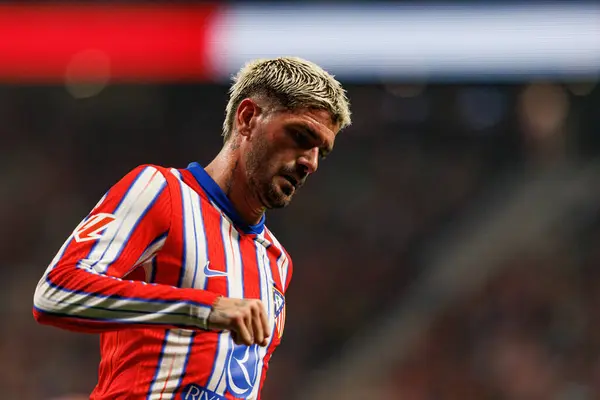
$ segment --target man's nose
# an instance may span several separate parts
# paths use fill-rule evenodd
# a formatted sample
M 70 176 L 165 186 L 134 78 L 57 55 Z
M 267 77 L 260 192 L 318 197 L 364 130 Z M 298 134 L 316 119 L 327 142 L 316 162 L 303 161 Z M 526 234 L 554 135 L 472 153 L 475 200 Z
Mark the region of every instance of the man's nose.
M 298 159 L 298 163 L 304 167 L 307 174 L 311 174 L 315 172 L 318 168 L 319 154 L 319 150 L 316 146 L 307 151 Z

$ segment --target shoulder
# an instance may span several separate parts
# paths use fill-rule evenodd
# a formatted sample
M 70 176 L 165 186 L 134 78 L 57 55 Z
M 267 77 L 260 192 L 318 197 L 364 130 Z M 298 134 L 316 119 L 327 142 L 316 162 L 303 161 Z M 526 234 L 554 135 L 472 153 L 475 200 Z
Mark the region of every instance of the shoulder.
M 166 173 L 169 169 L 162 166 L 153 164 L 141 164 L 128 171 L 124 176 L 124 178 L 132 178 L 136 180 L 145 179 L 156 179 L 164 181 L 166 180 Z
M 154 164 L 141 164 L 134 168 L 133 171 L 139 171 L 137 172 L 145 171 L 156 174 L 160 174 L 165 178 L 170 175 L 177 176 L 177 169 L 160 165 Z
M 170 203 L 178 194 L 177 192 L 180 185 L 181 175 L 177 169 L 154 164 L 141 164 L 129 170 L 113 188 L 113 192 L 117 188 L 126 194 L 133 193 L 148 195 L 154 193 L 156 198 L 160 194 L 164 194 L 167 196 L 160 196 L 161 203 L 167 202 Z
M 161 167 L 149 164 L 143 164 L 129 170 L 123 175 L 118 180 L 109 190 L 104 196 L 128 197 L 130 200 L 137 199 L 141 194 L 149 195 L 152 193 L 157 194 L 163 190 L 167 184 L 167 180 L 162 170 Z
M 131 170 L 127 173 L 126 177 L 132 177 L 135 179 L 144 179 L 157 180 L 162 182 L 166 185 L 171 186 L 175 184 L 179 185 L 179 182 L 182 181 L 182 174 L 180 169 L 154 164 L 141 164 Z

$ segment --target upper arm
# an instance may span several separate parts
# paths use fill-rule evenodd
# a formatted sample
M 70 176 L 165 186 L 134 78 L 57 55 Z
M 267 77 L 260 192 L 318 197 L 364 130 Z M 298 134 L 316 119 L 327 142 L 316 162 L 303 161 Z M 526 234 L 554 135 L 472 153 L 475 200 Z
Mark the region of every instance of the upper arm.
M 160 170 L 152 166 L 140 166 L 131 171 L 111 188 L 86 218 L 79 224 L 54 260 L 52 264 L 74 264 L 91 272 L 118 277 L 122 277 L 151 256 L 161 248 L 170 226 L 171 214 L 171 201 L 166 178 Z

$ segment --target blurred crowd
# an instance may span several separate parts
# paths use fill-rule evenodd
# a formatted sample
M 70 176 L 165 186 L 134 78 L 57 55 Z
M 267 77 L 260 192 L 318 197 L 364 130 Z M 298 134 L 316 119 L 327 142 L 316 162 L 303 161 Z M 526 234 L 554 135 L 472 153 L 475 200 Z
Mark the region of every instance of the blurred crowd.
M 542 249 L 533 249 L 508 255 L 500 272 L 475 292 L 447 306 L 408 356 L 402 359 L 392 371 L 389 390 L 403 400 L 449 399 L 574 400 L 587 400 L 600 398 L 600 322 L 598 315 L 600 284 L 598 265 L 600 261 L 600 226 L 596 225 L 573 243 L 550 243 Z
M 355 124 L 339 136 L 334 151 L 286 210 L 268 213 L 267 223 L 294 258 L 295 274 L 287 296 L 288 315 L 283 342 L 272 360 L 263 399 L 291 399 L 304 385 L 307 374 L 340 352 L 344 342 L 385 308 L 386 301 L 398 298 L 409 284 L 420 276 L 420 253 L 425 242 L 451 227 L 507 169 L 517 169 L 537 156 L 559 153 L 546 143 L 562 142 L 568 119 L 544 123 L 534 120 L 571 95 L 546 84 L 535 97 L 525 85 L 485 86 L 433 86 L 380 84 L 349 86 Z M 226 98 L 226 86 L 199 86 L 110 86 L 95 96 L 76 99 L 62 87 L 3 87 L 0 91 L 0 181 L 4 195 L 0 197 L 0 278 L 3 283 L 0 337 L 0 394 L 6 399 L 57 399 L 70 393 L 89 394 L 97 379 L 98 337 L 37 326 L 31 315 L 33 290 L 44 269 L 77 223 L 117 179 L 142 162 L 181 167 L 192 161 L 207 164 L 221 146 L 220 130 Z M 407 361 L 402 361 L 393 372 L 395 389 L 404 399 L 548 399 L 547 391 L 593 390 L 599 367 L 594 359 L 597 329 L 593 313 L 596 302 L 592 263 L 600 254 L 591 254 L 589 260 L 574 269 L 567 256 L 542 258 L 527 255 L 509 260 L 510 266 L 477 294 L 451 305 Z M 586 102 L 572 103 L 569 110 L 593 117 Z M 533 96 L 534 110 L 523 111 L 529 103 L 522 96 Z

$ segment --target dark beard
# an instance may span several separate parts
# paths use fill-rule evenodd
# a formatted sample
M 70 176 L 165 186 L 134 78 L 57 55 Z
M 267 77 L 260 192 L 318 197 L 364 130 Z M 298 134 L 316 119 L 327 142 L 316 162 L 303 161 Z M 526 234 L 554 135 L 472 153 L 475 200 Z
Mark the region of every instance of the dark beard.
M 268 204 L 267 208 L 272 209 L 283 208 L 287 206 L 291 201 L 291 197 L 282 192 L 281 189 L 277 188 L 275 183 L 272 180 L 266 191 L 266 199 L 265 199 Z
M 265 208 L 270 209 L 282 208 L 288 205 L 292 198 L 287 195 L 278 187 L 274 181 L 274 176 L 269 176 L 269 173 L 265 174 L 265 168 L 269 168 L 265 160 L 268 160 L 268 144 L 260 138 L 252 150 L 247 153 L 246 166 L 247 175 L 250 188 L 254 193 Z

